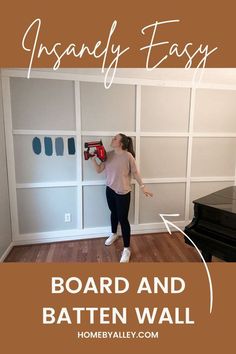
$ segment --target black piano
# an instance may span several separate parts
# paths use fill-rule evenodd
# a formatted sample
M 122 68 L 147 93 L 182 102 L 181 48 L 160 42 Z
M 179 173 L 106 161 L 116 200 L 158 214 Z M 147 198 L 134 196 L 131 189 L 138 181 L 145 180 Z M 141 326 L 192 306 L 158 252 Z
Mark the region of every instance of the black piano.
M 210 262 L 213 255 L 226 261 L 232 262 L 236 260 L 236 186 L 232 186 L 193 201 L 194 205 L 194 217 L 191 223 L 185 227 L 184 232 L 188 235 L 201 251 L 205 261 Z M 192 245 L 190 241 L 185 236 L 185 242 Z

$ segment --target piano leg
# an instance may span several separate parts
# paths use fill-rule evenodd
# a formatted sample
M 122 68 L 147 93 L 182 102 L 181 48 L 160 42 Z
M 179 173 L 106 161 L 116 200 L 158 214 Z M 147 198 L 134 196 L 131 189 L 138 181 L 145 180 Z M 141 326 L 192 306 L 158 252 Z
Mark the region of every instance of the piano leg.
M 212 254 L 206 251 L 202 251 L 202 255 L 205 261 L 207 262 L 211 262 L 212 260 Z

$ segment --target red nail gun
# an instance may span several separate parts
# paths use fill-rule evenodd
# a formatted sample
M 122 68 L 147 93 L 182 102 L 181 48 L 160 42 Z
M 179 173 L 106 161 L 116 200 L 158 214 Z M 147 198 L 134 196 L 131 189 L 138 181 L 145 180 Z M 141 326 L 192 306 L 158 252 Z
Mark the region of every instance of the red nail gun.
M 99 141 L 85 142 L 84 147 L 88 150 L 84 151 L 84 156 L 85 160 L 87 160 L 92 157 L 94 156 L 98 157 L 103 163 L 105 161 L 107 156 L 106 155 L 106 151 L 103 145 L 102 140 Z M 91 153 L 90 154 L 90 149 L 93 148 L 93 152 Z

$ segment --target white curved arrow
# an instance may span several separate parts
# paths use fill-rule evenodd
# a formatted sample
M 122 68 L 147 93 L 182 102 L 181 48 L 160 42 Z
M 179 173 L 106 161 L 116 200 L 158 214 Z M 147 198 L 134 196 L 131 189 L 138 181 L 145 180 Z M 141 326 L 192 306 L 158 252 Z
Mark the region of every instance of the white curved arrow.
M 180 216 L 178 215 L 180 214 L 159 214 L 164 223 L 166 228 L 170 235 L 172 233 L 169 227 L 169 225 L 170 225 L 175 228 L 185 236 L 193 245 L 199 254 L 202 260 L 205 267 L 208 279 L 209 284 L 210 298 L 210 313 L 212 312 L 213 304 L 213 289 L 211 277 L 208 266 L 207 265 L 200 251 L 196 245 L 191 239 L 189 236 L 184 233 L 181 229 L 171 222 L 164 217 Z

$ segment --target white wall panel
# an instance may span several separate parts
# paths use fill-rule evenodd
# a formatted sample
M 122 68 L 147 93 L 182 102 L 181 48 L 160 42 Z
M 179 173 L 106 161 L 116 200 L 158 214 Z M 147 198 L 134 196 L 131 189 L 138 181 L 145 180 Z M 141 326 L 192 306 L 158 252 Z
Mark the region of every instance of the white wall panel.
M 44 143 L 43 136 L 39 136 L 42 147 L 42 151 L 40 155 L 36 155 L 33 151 L 32 146 L 32 141 L 35 136 L 27 135 L 28 136 L 20 135 L 16 135 L 14 138 L 15 162 L 16 172 L 16 182 L 19 183 L 56 182 L 59 181 L 76 181 L 76 155 L 68 155 L 67 146 L 67 137 L 64 137 L 64 156 L 56 156 L 55 151 L 55 140 L 56 136 L 51 137 L 53 144 L 53 156 L 46 156 L 44 150 Z
M 97 227 L 106 226 L 110 225 L 110 214 L 107 206 L 105 192 L 105 186 L 83 186 L 83 192 L 84 208 L 83 212 L 84 222 L 84 227 Z
M 152 223 L 163 222 L 159 215 L 160 213 L 175 214 L 180 214 L 180 216 L 172 219 L 173 222 L 177 220 L 184 220 L 185 202 L 185 183 L 172 183 L 170 184 L 149 184 L 148 189 L 152 191 L 155 195 L 151 198 L 146 198 L 142 192 L 140 196 L 140 200 L 139 223 Z
M 186 177 L 187 152 L 187 138 L 167 138 L 163 137 L 159 138 L 153 137 L 141 137 L 140 163 L 142 176 L 146 178 L 169 177 Z
M 40 79 L 10 78 L 11 97 L 12 113 L 13 129 L 42 130 L 75 130 L 75 124 L 74 83 L 71 81 Z
M 235 172 L 236 150 L 236 138 L 194 138 L 193 141 L 192 164 L 192 171 L 191 173 L 193 177 L 202 176 L 234 176 Z
M 80 85 L 81 101 L 82 130 L 88 131 L 115 131 L 119 132 L 128 131 L 135 131 L 135 86 L 114 84 L 107 90 L 102 83 L 93 83 L 83 82 Z
M 17 193 L 18 205 L 19 223 L 20 233 L 22 234 L 60 230 L 73 229 L 77 227 L 77 220 L 76 192 L 76 188 L 72 187 L 65 188 L 44 188 L 22 189 L 18 189 Z M 71 222 L 67 223 L 64 222 L 65 213 L 71 213 Z
M 219 133 L 227 132 L 229 133 L 236 132 L 236 91 L 211 90 L 207 89 L 198 89 L 196 95 L 195 117 L 194 124 L 194 131 L 199 132 L 221 132 Z
M 186 132 L 188 129 L 190 102 L 189 103 L 190 95 L 190 89 L 182 88 L 151 87 L 143 86 L 141 90 L 141 131 L 158 132 Z

